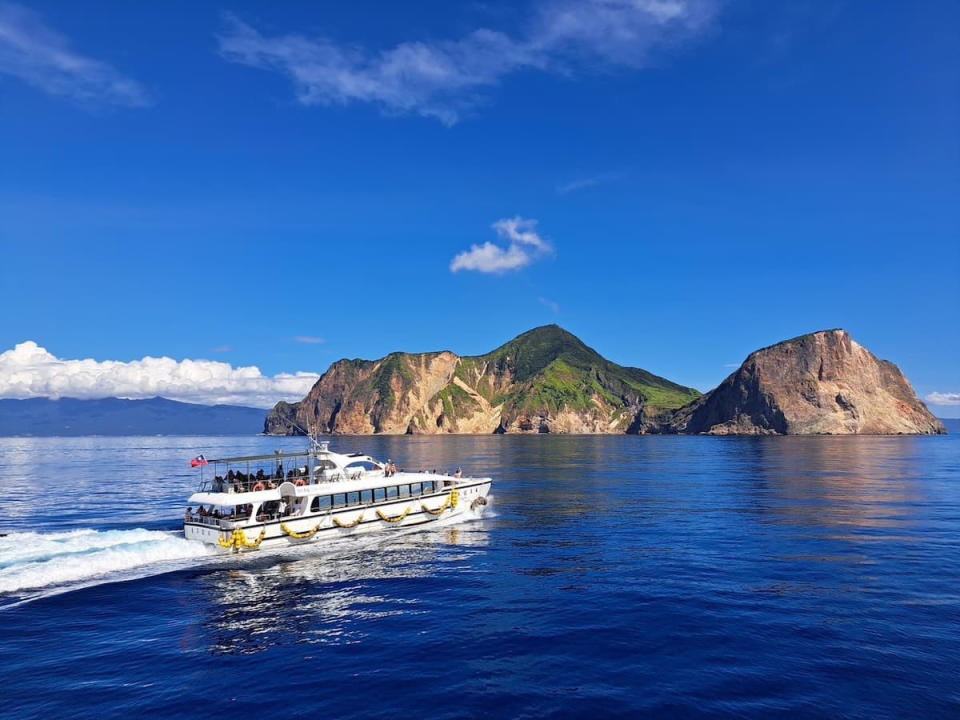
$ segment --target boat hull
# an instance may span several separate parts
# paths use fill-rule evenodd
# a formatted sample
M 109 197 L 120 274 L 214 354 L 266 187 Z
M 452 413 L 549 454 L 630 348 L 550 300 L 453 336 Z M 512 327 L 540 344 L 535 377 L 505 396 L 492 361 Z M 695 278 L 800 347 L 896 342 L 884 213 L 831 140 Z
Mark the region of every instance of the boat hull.
M 235 522 L 221 521 L 215 525 L 208 522 L 190 521 L 184 522 L 184 535 L 186 539 L 210 544 L 225 553 L 247 552 L 327 542 L 354 535 L 384 533 L 399 529 L 420 526 L 470 515 L 478 516 L 485 510 L 492 481 L 485 478 L 472 482 L 468 480 L 454 488 L 416 497 L 394 498 L 380 502 L 341 508 L 335 510 L 263 521 Z

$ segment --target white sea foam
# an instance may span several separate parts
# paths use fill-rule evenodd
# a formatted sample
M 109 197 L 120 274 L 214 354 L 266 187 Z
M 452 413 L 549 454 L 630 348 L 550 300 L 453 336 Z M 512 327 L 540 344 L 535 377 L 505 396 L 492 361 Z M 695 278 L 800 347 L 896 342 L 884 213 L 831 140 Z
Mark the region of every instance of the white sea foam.
M 26 594 L 32 597 L 58 593 L 97 584 L 141 577 L 180 568 L 220 561 L 236 564 L 271 555 L 285 556 L 362 549 L 408 533 L 416 533 L 432 527 L 446 527 L 492 515 L 489 495 L 487 508 L 445 518 L 434 524 L 409 528 L 318 545 L 311 544 L 239 557 L 217 553 L 214 547 L 185 539 L 174 533 L 144 529 L 106 530 L 84 529 L 53 533 L 17 532 L 0 537 L 0 594 Z
M 12 593 L 87 582 L 120 574 L 158 563 L 196 558 L 209 555 L 213 552 L 211 548 L 200 543 L 188 541 L 171 533 L 141 529 L 100 531 L 84 530 L 45 534 L 32 532 L 14 533 L 0 538 L 0 593 Z

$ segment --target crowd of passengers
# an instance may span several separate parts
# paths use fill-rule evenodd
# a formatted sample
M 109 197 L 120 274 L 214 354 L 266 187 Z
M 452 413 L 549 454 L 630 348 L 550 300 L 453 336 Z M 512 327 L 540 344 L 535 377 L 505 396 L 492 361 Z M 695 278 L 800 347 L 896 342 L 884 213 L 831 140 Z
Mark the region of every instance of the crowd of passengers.
M 261 469 L 249 474 L 238 471 L 229 470 L 225 476 L 216 475 L 214 479 L 215 484 L 221 485 L 225 483 L 236 491 L 242 491 L 258 483 L 262 483 L 266 489 L 273 489 L 278 484 L 273 481 L 281 481 L 285 478 L 293 480 L 307 475 L 305 469 L 290 470 L 284 475 L 282 463 L 273 474 L 267 474 Z

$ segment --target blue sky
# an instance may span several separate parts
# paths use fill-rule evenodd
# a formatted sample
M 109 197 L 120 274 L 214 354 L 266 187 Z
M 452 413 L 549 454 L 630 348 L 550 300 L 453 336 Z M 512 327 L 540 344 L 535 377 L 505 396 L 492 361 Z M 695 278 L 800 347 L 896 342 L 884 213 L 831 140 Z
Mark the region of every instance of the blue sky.
M 755 348 L 814 330 L 843 326 L 876 355 L 898 362 L 921 396 L 954 394 L 956 405 L 933 408 L 944 417 L 960 415 L 960 6 L 952 2 L 795 2 L 673 0 L 501 3 L 376 3 L 337 3 L 0 3 L 0 352 L 30 340 L 58 358 L 126 361 L 163 356 L 257 367 L 264 374 L 321 372 L 338 357 L 378 357 L 393 350 L 483 353 L 530 327 L 557 322 L 608 357 L 707 390 Z

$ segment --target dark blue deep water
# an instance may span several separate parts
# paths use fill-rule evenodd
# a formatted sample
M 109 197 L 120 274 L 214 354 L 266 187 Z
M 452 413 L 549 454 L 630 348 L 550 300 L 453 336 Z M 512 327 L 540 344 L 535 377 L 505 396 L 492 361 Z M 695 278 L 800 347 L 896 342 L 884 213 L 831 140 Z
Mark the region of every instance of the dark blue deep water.
M 220 559 L 207 556 L 174 533 L 198 474 L 186 465 L 200 451 L 209 457 L 303 447 L 302 439 L 238 438 L 132 438 L 0 439 L 0 544 L 0 714 L 10 717 L 555 718 L 713 717 L 960 718 L 960 438 L 773 438 L 493 436 L 339 438 L 334 447 L 390 457 L 409 468 L 454 468 L 495 477 L 491 514 L 480 520 L 319 551 Z

